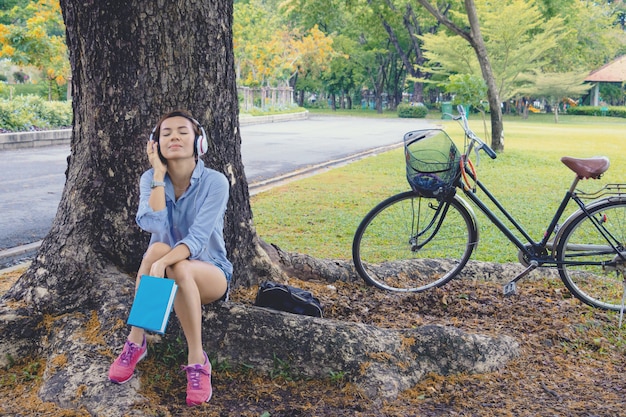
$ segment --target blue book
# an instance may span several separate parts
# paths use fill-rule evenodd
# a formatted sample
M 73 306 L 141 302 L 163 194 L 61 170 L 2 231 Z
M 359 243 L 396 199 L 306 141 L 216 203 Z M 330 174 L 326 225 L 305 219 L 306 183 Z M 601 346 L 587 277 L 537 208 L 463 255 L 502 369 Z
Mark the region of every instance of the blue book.
M 174 280 L 143 275 L 141 279 L 128 317 L 127 324 L 138 327 L 161 334 L 164 334 L 170 314 L 172 310 L 177 288 Z

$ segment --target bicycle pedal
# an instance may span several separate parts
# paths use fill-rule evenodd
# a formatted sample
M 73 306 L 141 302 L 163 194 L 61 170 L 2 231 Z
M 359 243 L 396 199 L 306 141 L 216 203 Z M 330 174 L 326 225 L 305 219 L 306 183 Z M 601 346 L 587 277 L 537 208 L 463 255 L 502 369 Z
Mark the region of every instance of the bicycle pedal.
M 516 283 L 512 281 L 503 286 L 503 292 L 504 296 L 508 297 L 516 294 L 517 292 L 517 287 Z

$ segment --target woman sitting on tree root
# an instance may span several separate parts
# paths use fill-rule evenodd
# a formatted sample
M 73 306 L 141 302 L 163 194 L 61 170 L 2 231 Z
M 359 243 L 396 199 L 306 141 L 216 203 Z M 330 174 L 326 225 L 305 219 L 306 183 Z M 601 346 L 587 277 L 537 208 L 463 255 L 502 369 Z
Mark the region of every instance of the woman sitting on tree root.
M 151 234 L 150 244 L 138 270 L 136 283 L 137 287 L 142 275 L 173 278 L 178 286 L 174 309 L 186 338 L 188 349 L 188 365 L 181 367 L 187 372 L 187 405 L 192 406 L 209 401 L 212 395 L 211 378 L 211 365 L 202 345 L 202 305 L 227 298 L 228 288 L 232 273 L 232 265 L 227 258 L 223 234 L 223 221 L 229 195 L 228 179 L 221 173 L 205 167 L 199 157 L 205 153 L 208 146 L 206 134 L 201 125 L 187 112 L 178 110 L 164 115 L 153 130 L 147 145 L 147 156 L 152 167 L 140 177 L 140 201 L 136 219 L 138 226 Z M 122 352 L 109 369 L 109 379 L 115 383 L 122 384 L 131 379 L 137 363 L 146 356 L 147 349 L 145 331 L 137 327 L 132 327 Z

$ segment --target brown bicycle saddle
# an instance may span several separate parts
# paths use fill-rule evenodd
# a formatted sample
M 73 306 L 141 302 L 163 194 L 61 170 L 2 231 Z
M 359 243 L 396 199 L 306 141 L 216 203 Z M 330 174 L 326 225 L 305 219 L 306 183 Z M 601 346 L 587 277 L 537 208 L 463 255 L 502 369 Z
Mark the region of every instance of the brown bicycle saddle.
M 580 179 L 586 179 L 590 178 L 597 179 L 605 172 L 607 171 L 610 165 L 609 158 L 602 156 L 601 157 L 585 158 L 562 157 L 561 160 L 564 164 L 574 172 L 575 172 Z

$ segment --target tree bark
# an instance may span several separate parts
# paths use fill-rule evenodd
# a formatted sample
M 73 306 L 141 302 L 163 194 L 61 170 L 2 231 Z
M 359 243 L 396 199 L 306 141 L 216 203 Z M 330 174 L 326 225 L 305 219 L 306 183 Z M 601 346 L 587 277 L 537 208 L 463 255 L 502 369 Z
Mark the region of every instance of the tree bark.
M 271 373 L 276 356 L 288 365 L 291 373 L 311 378 L 324 379 L 333 372 L 344 372 L 348 380 L 356 384 L 365 396 L 372 398 L 395 398 L 400 392 L 413 386 L 429 372 L 445 375 L 460 373 L 481 373 L 495 371 L 520 354 L 519 344 L 512 338 L 507 336 L 492 337 L 466 333 L 454 328 L 435 325 L 429 325 L 411 329 L 386 329 L 368 325 L 301 316 L 258 307 L 226 304 L 210 306 L 206 314 L 215 325 L 211 333 L 210 344 L 218 351 L 219 361 L 225 360 L 232 365 L 247 365 L 262 373 Z

